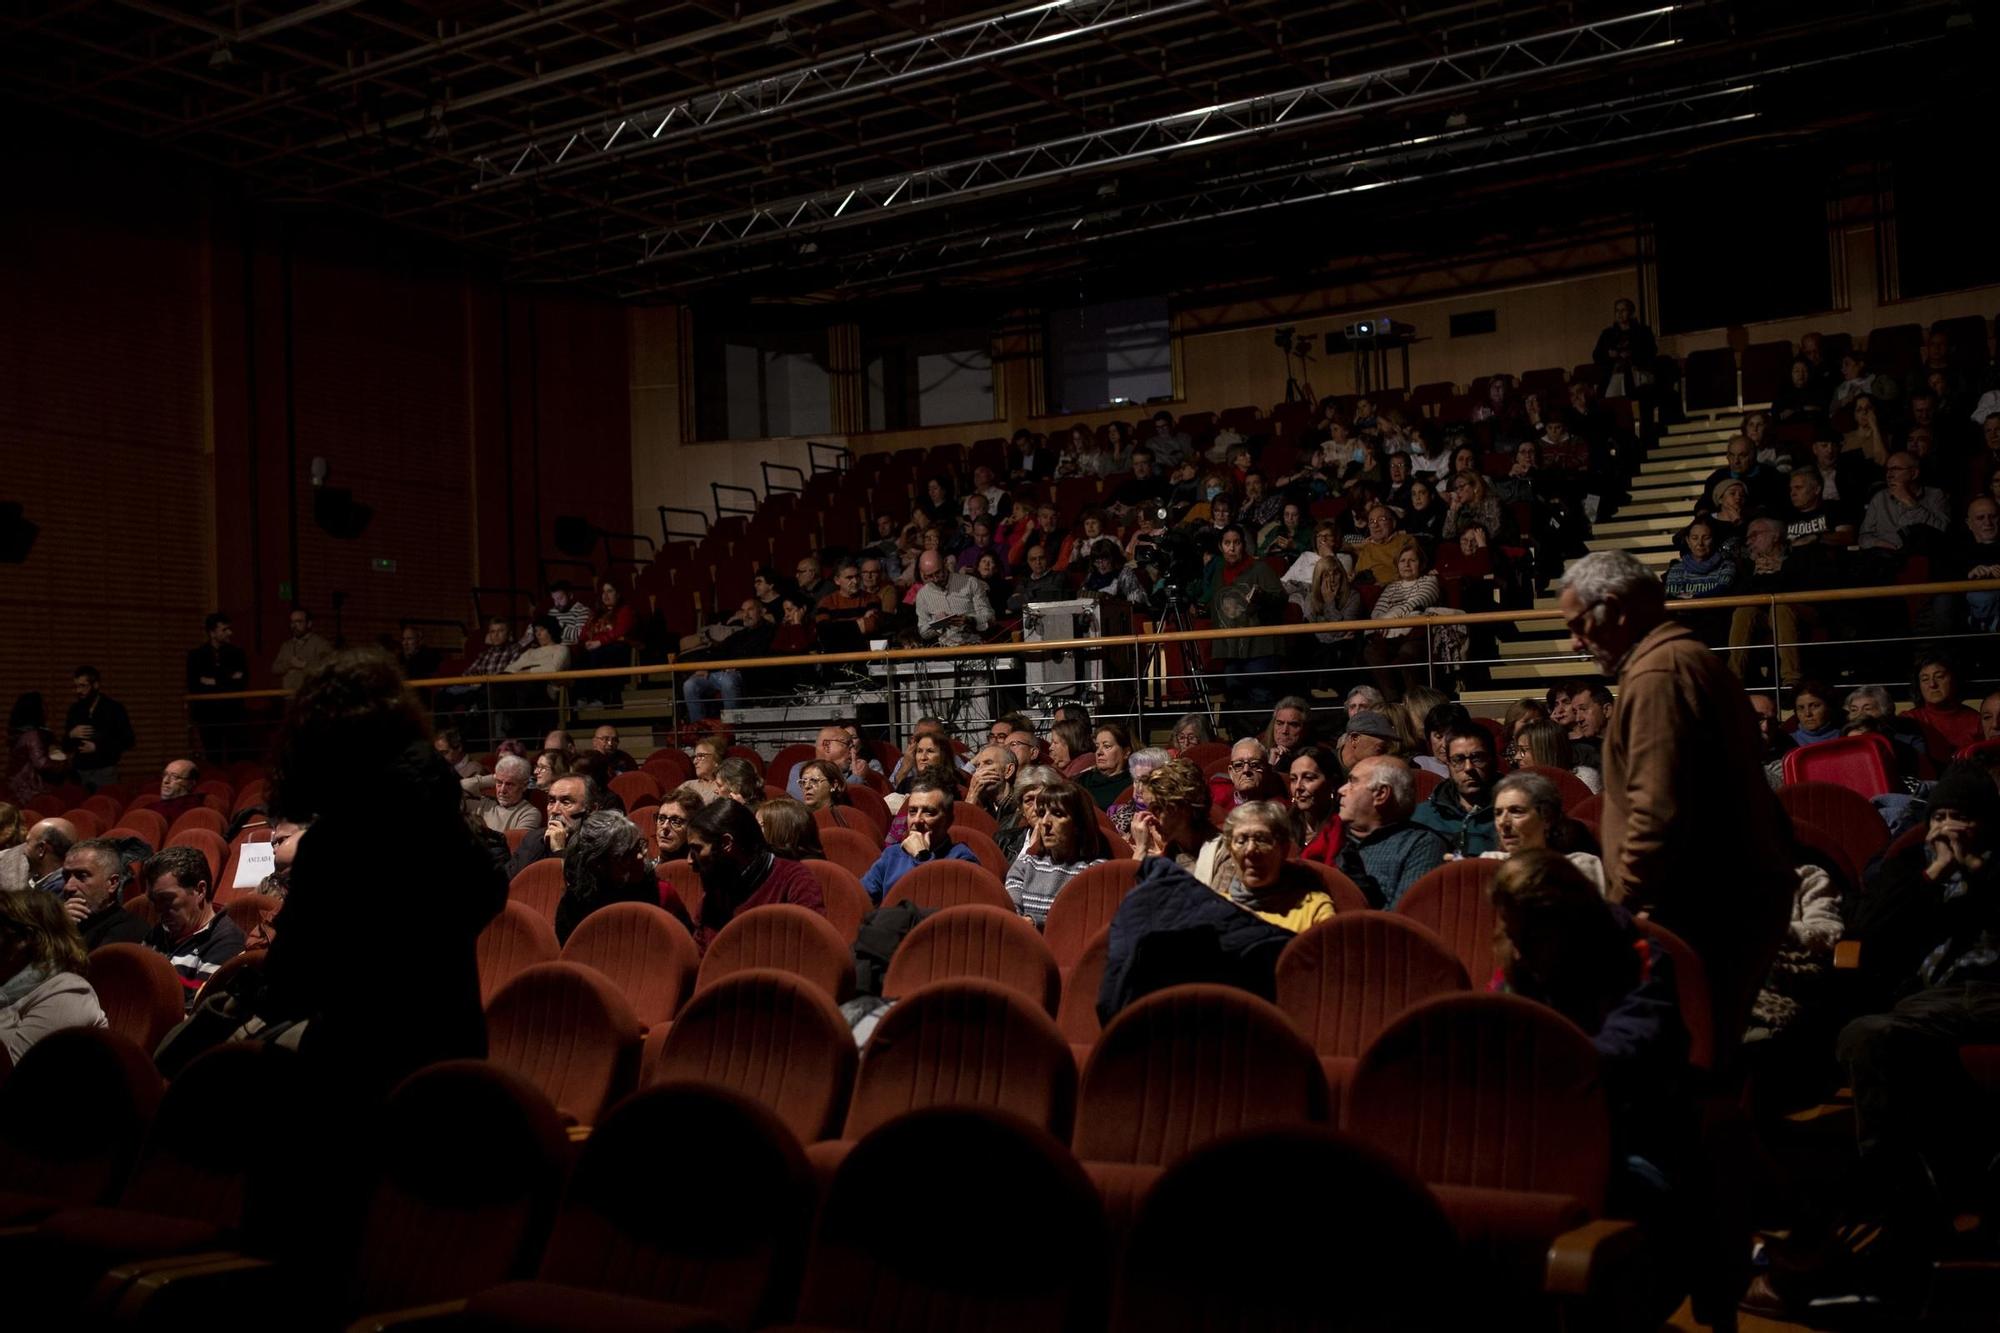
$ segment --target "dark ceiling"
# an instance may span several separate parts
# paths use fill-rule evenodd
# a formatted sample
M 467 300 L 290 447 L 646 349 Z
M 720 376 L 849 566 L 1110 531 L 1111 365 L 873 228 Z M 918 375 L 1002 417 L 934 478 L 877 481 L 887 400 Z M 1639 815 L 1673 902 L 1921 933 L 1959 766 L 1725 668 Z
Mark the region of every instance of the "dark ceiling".
M 328 203 L 446 239 L 522 282 L 580 284 L 629 299 L 864 298 L 905 291 L 994 288 L 1124 271 L 1353 252 L 1391 230 L 1531 182 L 1634 181 L 1692 155 L 1777 143 L 1840 156 L 1854 125 L 1889 131 L 1980 68 L 1973 55 L 1992 20 L 1957 1 L 1515 4 L 1345 0 L 1315 6 L 1259 0 L 1083 0 L 999 10 L 955 0 L 691 1 L 330 0 L 198 6 L 172 0 L 21 0 L 1 16 L 0 71 L 14 95 L 38 108 L 221 167 L 262 200 Z

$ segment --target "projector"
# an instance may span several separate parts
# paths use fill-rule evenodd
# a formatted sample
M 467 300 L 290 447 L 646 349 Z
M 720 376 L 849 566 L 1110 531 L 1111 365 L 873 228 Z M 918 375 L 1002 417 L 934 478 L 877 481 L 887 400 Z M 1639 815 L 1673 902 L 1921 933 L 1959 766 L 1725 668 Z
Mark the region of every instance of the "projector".
M 1366 341 L 1402 335 L 1406 336 L 1414 333 L 1414 326 L 1401 323 L 1387 316 L 1359 320 L 1345 325 L 1344 334 L 1349 341 Z

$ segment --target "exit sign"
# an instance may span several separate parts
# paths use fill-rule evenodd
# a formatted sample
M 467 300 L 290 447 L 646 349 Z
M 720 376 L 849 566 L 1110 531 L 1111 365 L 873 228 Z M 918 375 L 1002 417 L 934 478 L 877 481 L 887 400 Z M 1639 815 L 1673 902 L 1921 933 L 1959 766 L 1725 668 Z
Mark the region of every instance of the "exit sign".
M 377 556 L 371 560 L 371 568 L 376 572 L 392 573 L 396 571 L 397 565 L 393 558 Z

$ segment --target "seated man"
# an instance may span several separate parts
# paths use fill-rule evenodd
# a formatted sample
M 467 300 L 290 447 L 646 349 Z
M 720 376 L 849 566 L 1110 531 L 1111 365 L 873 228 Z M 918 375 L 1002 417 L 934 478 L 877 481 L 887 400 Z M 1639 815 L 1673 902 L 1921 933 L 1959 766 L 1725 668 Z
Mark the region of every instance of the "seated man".
M 1860 524 L 1859 543 L 1861 548 L 1902 553 L 1905 546 L 1905 531 L 1914 528 L 1929 528 L 1942 535 L 1951 528 L 1952 503 L 1940 488 L 1919 483 L 1920 464 L 1907 451 L 1890 454 L 1885 463 L 1886 486 L 1867 501 Z
M 1368 537 L 1355 551 L 1356 577 L 1366 575 L 1374 582 L 1384 587 L 1400 578 L 1395 562 L 1403 551 L 1416 545 L 1416 540 L 1412 535 L 1397 528 L 1395 514 L 1388 506 L 1377 503 L 1367 511 Z
M 1211 805 L 1229 810 L 1250 802 L 1287 799 L 1286 784 L 1280 772 L 1269 760 L 1269 752 L 1263 742 L 1254 737 L 1246 737 L 1233 743 L 1227 769 L 1211 776 L 1207 779 Z
M 689 658 L 719 660 L 750 659 L 769 655 L 776 629 L 766 615 L 764 606 L 753 597 L 743 601 L 738 614 L 742 627 L 716 647 L 687 654 Z M 733 710 L 745 685 L 747 673 L 745 669 L 732 667 L 723 669 L 694 671 L 683 679 L 682 692 L 690 724 L 698 724 L 708 717 L 710 699 L 719 700 L 719 711 Z
M 1802 468 L 1791 473 L 1789 484 L 1790 505 L 1785 514 L 1785 534 L 1788 544 L 1794 548 L 1813 545 L 1841 548 L 1853 545 L 1856 539 L 1856 522 L 1851 508 L 1844 501 L 1827 501 L 1823 499 L 1823 484 L 1816 469 Z
M 994 620 L 984 583 L 974 576 L 953 570 L 947 557 L 936 551 L 925 551 L 919 561 L 920 588 L 915 599 L 918 634 L 925 643 L 958 646 L 980 642 Z
M 825 908 L 818 880 L 802 863 L 777 857 L 770 848 L 751 808 L 735 799 L 708 802 L 688 819 L 687 837 L 689 860 L 701 878 L 702 897 L 693 935 L 698 950 L 704 953 L 716 936 L 739 912 L 770 904 L 791 903 L 824 914 Z
M 107 943 L 143 943 L 149 930 L 145 919 L 123 907 L 123 896 L 128 874 L 127 864 L 117 843 L 107 839 L 91 839 L 75 842 L 64 857 L 62 890 L 65 910 L 83 938 L 86 950 L 93 950 Z
M 1112 515 L 1121 521 L 1135 509 L 1156 508 L 1165 504 L 1171 492 L 1171 483 L 1163 476 L 1158 474 L 1155 455 L 1152 449 L 1142 446 L 1134 450 L 1131 456 L 1131 473 L 1111 494 L 1109 508 Z
M 1266 731 L 1268 738 L 1267 761 L 1271 768 L 1281 770 L 1291 754 L 1312 742 L 1311 717 L 1311 701 L 1303 696 L 1288 696 L 1276 701 Z
M 548 805 L 543 827 L 528 832 L 506 867 L 509 879 L 537 861 L 563 857 L 571 839 L 582 822 L 605 805 L 605 791 L 597 782 L 586 776 L 571 774 L 553 780 L 548 791 Z
M 606 723 L 595 728 L 592 737 L 592 751 L 602 757 L 607 777 L 635 771 L 640 767 L 637 761 L 619 746 L 620 735 L 616 726 Z
M 454 728 L 444 728 L 437 732 L 433 744 L 435 750 L 453 771 L 455 776 L 461 780 L 484 777 L 484 769 L 466 753 L 465 743 L 461 732 Z
M 1343 840 L 1335 865 L 1361 888 L 1376 908 L 1393 908 L 1410 885 L 1443 862 L 1447 844 L 1436 833 L 1411 821 L 1416 806 L 1414 769 L 1399 757 L 1378 754 L 1353 765 L 1339 793 Z
M 163 770 L 159 785 L 159 800 L 151 808 L 163 818 L 170 827 L 183 814 L 189 810 L 205 807 L 205 799 L 194 791 L 199 778 L 199 769 L 192 759 L 176 759 L 168 763 Z
M 1001 740 L 982 747 L 974 756 L 965 799 L 985 811 L 1003 828 L 1015 818 L 1015 806 L 1012 791 L 1018 765 L 1014 752 Z
M 1695 502 L 1695 511 L 1699 513 L 1708 510 L 1717 484 L 1725 480 L 1741 481 L 1747 489 L 1746 509 L 1776 510 L 1783 507 L 1787 484 L 1776 468 L 1757 461 L 1754 443 L 1747 435 L 1739 434 L 1730 438 L 1725 449 L 1726 464 L 1708 475 Z
M 1368 758 L 1394 754 L 1400 741 L 1394 721 L 1384 712 L 1365 709 L 1349 714 L 1345 729 L 1336 746 L 1337 755 L 1343 768 L 1351 773 L 1359 763 Z
M 1492 791 L 1498 775 L 1490 734 L 1476 723 L 1452 727 L 1445 740 L 1448 780 L 1439 783 L 1414 814 L 1414 821 L 1442 837 L 1452 855 L 1462 858 L 1479 856 L 1498 847 Z
M 837 568 L 833 591 L 819 600 L 814 614 L 820 621 L 850 621 L 856 624 L 864 638 L 874 636 L 884 620 L 879 592 L 872 595 L 862 588 L 860 566 L 854 561 L 843 561 Z
M 850 783 L 864 780 L 856 770 L 855 759 L 857 747 L 846 726 L 839 724 L 829 724 L 820 728 L 815 743 L 815 751 L 812 759 L 794 764 L 786 778 L 785 789 L 792 799 L 803 800 L 799 785 L 799 778 L 804 765 L 809 762 L 824 761 L 834 764 Z
M 516 828 L 530 830 L 542 828 L 544 821 L 543 813 L 525 797 L 532 782 L 532 765 L 520 755 L 508 754 L 499 759 L 492 775 L 464 779 L 460 785 L 466 794 L 468 813 L 479 819 L 488 829 L 503 833 Z M 481 793 L 486 789 L 493 791 L 490 798 Z
M 526 650 L 537 646 L 534 630 L 540 619 L 554 621 L 555 629 L 553 637 L 557 644 L 567 646 L 576 644 L 583 628 L 590 618 L 589 609 L 575 599 L 573 590 L 567 582 L 558 580 L 548 585 L 549 609 L 542 617 L 530 619 L 528 630 L 518 642 L 518 648 Z
M 835 584 L 824 576 L 823 567 L 818 555 L 808 554 L 798 560 L 795 571 L 797 586 L 815 604 L 836 591 Z
M 873 902 L 881 905 L 896 882 L 917 866 L 943 859 L 977 862 L 976 856 L 968 847 L 950 842 L 948 830 L 956 795 L 936 780 L 921 776 L 914 781 L 902 811 L 908 831 L 902 841 L 885 849 L 863 877 L 863 885 Z
M 1599 681 L 1579 684 L 1569 696 L 1569 738 L 1576 765 L 1602 770 L 1602 739 L 1608 727 L 1614 697 L 1607 686 Z
M 1027 573 L 1015 586 L 1007 604 L 1009 614 L 1018 615 L 1031 603 L 1067 600 L 1074 594 L 1064 572 L 1053 569 L 1046 545 L 1038 541 L 1030 543 L 1024 554 Z
M 35 890 L 56 894 L 63 892 L 66 857 L 77 840 L 75 826 L 60 817 L 37 821 L 21 844 L 0 852 L 0 892 Z
M 145 939 L 146 946 L 166 956 L 179 977 L 184 991 L 184 1008 L 191 1010 L 199 990 L 222 964 L 242 952 L 246 944 L 242 931 L 227 915 L 214 911 L 212 876 L 207 858 L 197 848 L 171 845 L 144 862 L 141 874 L 157 922 Z
M 878 627 L 888 626 L 894 623 L 902 609 L 894 582 L 894 570 L 884 558 L 876 555 L 865 555 L 858 564 L 860 587 L 863 594 L 873 599 L 879 612 Z
M 418 626 L 406 624 L 401 628 L 397 658 L 398 664 L 406 679 L 427 679 L 436 675 L 442 659 L 440 651 L 423 643 L 421 630 Z

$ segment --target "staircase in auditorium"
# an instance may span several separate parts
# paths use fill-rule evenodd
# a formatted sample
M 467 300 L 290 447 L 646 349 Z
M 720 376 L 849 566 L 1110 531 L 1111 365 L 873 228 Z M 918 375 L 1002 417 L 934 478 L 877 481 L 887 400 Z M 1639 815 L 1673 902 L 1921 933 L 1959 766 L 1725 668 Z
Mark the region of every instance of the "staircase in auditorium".
M 1689 522 L 1704 479 L 1723 463 L 1727 440 L 1736 433 L 1742 414 L 1763 404 L 1698 415 L 1666 429 L 1631 487 L 1631 501 L 1610 519 L 1594 525 L 1591 550 L 1624 549 L 1661 573 L 1676 556 L 1672 537 Z M 1492 670 L 1492 688 L 1468 691 L 1461 697 L 1478 712 L 1492 711 L 1478 706 L 1502 704 L 1527 695 L 1539 695 L 1550 681 L 1563 677 L 1594 674 L 1588 664 L 1570 654 L 1568 635 L 1556 621 L 1529 623 L 1499 643 L 1500 664 Z M 1554 609 L 1558 599 L 1554 591 L 1536 600 L 1535 609 Z

